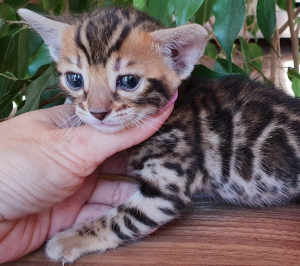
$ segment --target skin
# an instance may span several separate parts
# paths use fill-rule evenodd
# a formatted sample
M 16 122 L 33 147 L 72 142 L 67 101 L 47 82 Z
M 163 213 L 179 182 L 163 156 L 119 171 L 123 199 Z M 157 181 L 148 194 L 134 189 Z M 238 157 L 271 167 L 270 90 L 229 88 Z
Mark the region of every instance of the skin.
M 102 215 L 111 208 L 120 205 L 136 190 L 131 182 L 102 180 L 96 177 L 100 174 L 125 174 L 126 152 L 120 152 L 126 149 L 144 141 L 156 132 L 173 110 L 172 106 L 157 116 L 147 125 L 110 135 L 101 133 L 89 125 L 72 128 L 70 126 L 74 112 L 72 106 L 65 105 L 49 109 L 31 112 L 0 123 L 0 217 L 0 263 L 10 261 L 22 256 L 40 247 L 43 243 L 57 232 L 70 226 L 74 223 L 91 220 Z

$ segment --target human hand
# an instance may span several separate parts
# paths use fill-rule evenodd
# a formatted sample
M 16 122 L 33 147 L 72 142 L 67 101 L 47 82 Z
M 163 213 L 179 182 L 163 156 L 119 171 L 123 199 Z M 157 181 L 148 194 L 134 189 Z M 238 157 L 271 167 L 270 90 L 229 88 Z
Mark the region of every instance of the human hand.
M 0 124 L 0 151 L 0 246 L 0 263 L 17 258 L 41 246 L 45 240 L 58 231 L 80 221 L 93 219 L 102 215 L 110 206 L 114 207 L 125 201 L 134 190 L 133 185 L 125 182 L 119 182 L 97 180 L 98 171 L 108 173 L 115 169 L 123 171 L 120 162 L 124 162 L 124 157 L 120 157 L 120 153 L 112 157 L 116 153 L 139 143 L 151 136 L 161 125 L 171 113 L 172 108 L 157 116 L 150 124 L 140 128 L 136 128 L 116 134 L 108 135 L 100 132 L 88 125 L 75 128 L 56 128 L 72 116 L 72 106 L 60 106 L 55 108 L 28 113 Z M 111 158 L 104 163 L 110 156 Z

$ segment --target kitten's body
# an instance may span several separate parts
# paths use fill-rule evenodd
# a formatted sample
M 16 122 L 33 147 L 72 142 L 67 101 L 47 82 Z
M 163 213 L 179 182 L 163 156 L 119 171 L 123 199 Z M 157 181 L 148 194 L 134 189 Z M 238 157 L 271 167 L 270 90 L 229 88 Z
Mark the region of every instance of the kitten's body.
M 300 101 L 286 95 L 277 89 L 268 87 L 257 82 L 250 82 L 240 78 L 229 78 L 217 80 L 199 80 L 191 78 L 182 82 L 190 73 L 194 64 L 203 53 L 206 43 L 206 33 L 201 27 L 193 24 L 175 29 L 164 30 L 154 21 L 143 14 L 129 9 L 117 9 L 113 8 L 94 12 L 92 16 L 66 24 L 50 21 L 28 11 L 21 11 L 20 14 L 38 30 L 49 46 L 53 58 L 58 61 L 58 69 L 61 73 L 61 85 L 71 96 L 80 118 L 104 131 L 117 131 L 137 124 L 158 112 L 171 100 L 179 86 L 179 96 L 173 113 L 163 127 L 149 140 L 131 149 L 127 173 L 136 177 L 139 189 L 126 203 L 111 211 L 106 216 L 77 228 L 71 228 L 54 236 L 47 244 L 47 255 L 53 260 L 73 261 L 86 253 L 107 250 L 145 236 L 161 225 L 175 218 L 196 192 L 217 196 L 231 202 L 256 206 L 285 203 L 300 193 L 299 177 L 300 171 Z M 60 37 L 53 40 L 46 35 L 53 30 Z
M 229 202 L 254 206 L 270 205 L 285 202 L 299 194 L 300 184 L 300 101 L 290 97 L 278 89 L 240 78 L 227 78 L 215 80 L 188 79 L 179 89 L 179 97 L 175 104 L 174 112 L 156 135 L 147 141 L 134 148 L 130 163 L 134 173 L 142 179 L 140 187 L 147 188 L 145 195 L 150 196 L 169 194 L 178 195 L 183 202 L 189 201 L 191 196 L 198 192 L 222 198 Z

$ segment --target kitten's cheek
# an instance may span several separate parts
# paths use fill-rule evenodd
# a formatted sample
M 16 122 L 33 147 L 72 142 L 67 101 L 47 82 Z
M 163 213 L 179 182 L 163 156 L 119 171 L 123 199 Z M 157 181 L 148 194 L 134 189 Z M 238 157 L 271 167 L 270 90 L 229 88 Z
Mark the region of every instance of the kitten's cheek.
M 177 100 L 178 96 L 178 91 L 176 91 L 172 98 L 170 100 L 159 112 L 160 113 L 164 113 L 166 111 L 172 106 L 173 109 L 174 107 L 175 101 Z

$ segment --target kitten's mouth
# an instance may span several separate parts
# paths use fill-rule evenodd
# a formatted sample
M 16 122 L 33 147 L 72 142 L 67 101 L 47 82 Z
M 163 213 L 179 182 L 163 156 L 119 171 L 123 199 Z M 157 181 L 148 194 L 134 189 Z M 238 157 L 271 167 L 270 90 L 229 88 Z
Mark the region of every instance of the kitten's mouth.
M 90 123 L 99 130 L 103 132 L 111 133 L 121 131 L 127 129 L 131 127 L 137 126 L 141 123 L 135 122 L 134 122 L 131 124 L 117 123 L 115 124 L 107 123 L 104 121 L 97 121 L 97 123 Z M 164 112 L 172 106 L 176 100 L 178 96 L 178 91 L 176 91 L 172 97 L 167 103 L 164 107 L 163 107 L 153 116 L 158 115 Z

